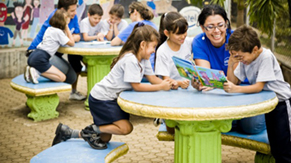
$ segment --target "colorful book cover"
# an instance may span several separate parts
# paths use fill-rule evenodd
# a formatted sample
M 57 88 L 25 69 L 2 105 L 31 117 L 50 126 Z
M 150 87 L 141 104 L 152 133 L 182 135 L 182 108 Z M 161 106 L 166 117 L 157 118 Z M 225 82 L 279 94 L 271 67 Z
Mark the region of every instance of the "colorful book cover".
M 190 61 L 182 59 L 178 57 L 173 56 L 172 58 L 180 75 L 181 76 L 191 80 L 193 76 L 196 80 L 197 78 L 203 86 L 219 88 L 223 89 L 223 83 L 227 81 L 226 77 L 223 71 L 219 70 L 211 69 L 198 66 L 195 65 L 194 61 Z

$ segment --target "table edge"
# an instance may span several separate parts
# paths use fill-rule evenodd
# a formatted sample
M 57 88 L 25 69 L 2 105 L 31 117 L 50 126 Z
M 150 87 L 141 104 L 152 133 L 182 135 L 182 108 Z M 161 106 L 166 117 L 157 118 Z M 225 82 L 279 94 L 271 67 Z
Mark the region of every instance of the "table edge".
M 175 120 L 192 121 L 200 121 L 215 120 L 238 119 L 255 116 L 261 114 L 267 113 L 271 111 L 275 108 L 278 103 L 278 99 L 276 96 L 273 98 L 259 103 L 248 105 L 239 106 L 223 107 L 202 108 L 200 107 L 194 108 L 186 107 L 182 108 L 170 107 L 164 107 L 142 104 L 138 103 L 129 101 L 122 98 L 118 97 L 117 101 L 122 110 L 128 113 L 140 116 L 148 117 L 153 118 L 159 118 Z

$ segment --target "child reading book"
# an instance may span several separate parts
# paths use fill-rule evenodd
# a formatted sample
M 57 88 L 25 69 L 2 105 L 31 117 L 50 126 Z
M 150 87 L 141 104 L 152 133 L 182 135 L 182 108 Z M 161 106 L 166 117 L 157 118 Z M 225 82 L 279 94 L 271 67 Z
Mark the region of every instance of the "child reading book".
M 279 99 L 279 103 L 273 111 L 265 114 L 266 123 L 268 136 L 272 153 L 277 163 L 291 163 L 291 94 L 290 85 L 286 82 L 284 80 L 282 72 L 274 54 L 269 50 L 262 47 L 257 34 L 251 27 L 241 26 L 233 32 L 229 39 L 228 48 L 231 55 L 228 64 L 228 75 L 227 77 L 229 81 L 224 84 L 224 89 L 226 92 L 251 93 L 255 93 L 264 90 L 274 91 Z M 251 85 L 245 86 L 236 85 L 238 84 L 246 78 L 248 78 Z M 239 62 L 236 68 L 233 67 L 238 62 Z

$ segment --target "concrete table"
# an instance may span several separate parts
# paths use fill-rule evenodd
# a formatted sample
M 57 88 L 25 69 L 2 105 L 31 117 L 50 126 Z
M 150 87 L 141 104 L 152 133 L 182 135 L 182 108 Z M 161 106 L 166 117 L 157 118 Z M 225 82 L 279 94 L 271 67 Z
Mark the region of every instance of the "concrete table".
M 131 114 L 147 117 L 156 118 L 161 118 L 166 119 L 166 124 L 170 127 L 175 127 L 175 144 L 174 159 L 175 163 L 221 163 L 221 132 L 227 132 L 231 130 L 232 120 L 237 119 L 254 116 L 261 114 L 267 113 L 273 110 L 277 104 L 278 100 L 274 92 L 264 91 L 252 94 L 229 94 L 220 89 L 215 89 L 206 93 L 197 91 L 190 86 L 189 88 L 184 90 L 182 89 L 166 91 L 152 92 L 145 92 L 125 91 L 120 94 L 118 99 L 118 103 L 123 110 Z
M 88 42 L 80 41 L 82 42 L 77 42 L 74 47 L 65 46 L 58 49 L 58 52 L 73 55 L 81 55 L 84 57 L 83 60 L 87 65 L 87 92 L 89 96 L 90 91 L 96 83 L 102 80 L 104 76 L 105 76 L 109 73 L 110 69 L 110 65 L 112 61 L 112 59 L 118 55 L 122 47 L 123 46 L 111 46 L 110 43 L 99 44 L 95 44 L 92 42 Z M 85 101 L 86 109 L 88 109 L 88 102 L 87 100 Z

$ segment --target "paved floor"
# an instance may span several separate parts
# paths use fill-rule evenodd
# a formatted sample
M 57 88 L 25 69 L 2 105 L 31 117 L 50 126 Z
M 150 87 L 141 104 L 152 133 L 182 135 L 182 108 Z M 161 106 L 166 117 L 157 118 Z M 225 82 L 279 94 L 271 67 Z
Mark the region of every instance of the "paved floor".
M 1 130 L 0 149 L 0 163 L 28 163 L 32 157 L 45 149 L 50 147 L 54 135 L 55 129 L 59 122 L 66 124 L 75 129 L 82 129 L 87 125 L 92 123 L 92 118 L 90 112 L 85 110 L 83 101 L 68 101 L 69 93 L 60 93 L 60 103 L 57 110 L 60 113 L 59 118 L 40 122 L 34 122 L 26 117 L 30 110 L 25 106 L 26 96 L 23 94 L 13 90 L 10 86 L 11 79 L 0 79 L 0 126 Z M 158 127 L 153 126 L 151 118 L 147 118 L 135 116 L 131 116 L 131 120 L 134 126 L 134 130 L 130 135 L 124 136 L 113 136 L 112 140 L 126 142 L 129 147 L 129 152 L 123 156 L 114 161 L 114 163 L 172 163 L 174 158 L 174 142 L 159 142 L 156 137 Z M 222 145 L 222 163 L 253 163 L 255 152 L 253 151 Z M 81 93 L 86 94 L 86 78 L 81 77 L 78 84 L 78 87 Z

